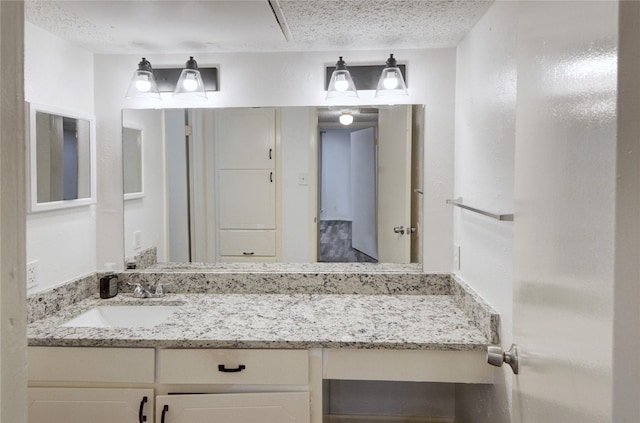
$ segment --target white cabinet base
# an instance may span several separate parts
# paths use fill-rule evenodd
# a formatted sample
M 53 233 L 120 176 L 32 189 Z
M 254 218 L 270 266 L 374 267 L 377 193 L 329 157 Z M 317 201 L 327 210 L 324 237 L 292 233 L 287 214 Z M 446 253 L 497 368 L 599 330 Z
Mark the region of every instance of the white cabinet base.
M 493 383 L 493 368 L 486 363 L 486 352 L 480 351 L 449 351 L 427 350 L 376 350 L 324 349 L 323 354 L 323 379 L 399 381 L 429 382 L 464 383 Z

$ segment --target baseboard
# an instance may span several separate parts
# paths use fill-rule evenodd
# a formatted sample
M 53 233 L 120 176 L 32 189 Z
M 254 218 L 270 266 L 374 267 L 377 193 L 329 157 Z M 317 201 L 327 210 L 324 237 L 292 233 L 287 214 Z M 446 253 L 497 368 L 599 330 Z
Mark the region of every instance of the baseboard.
M 383 416 L 361 415 L 342 415 L 332 414 L 327 416 L 326 423 L 362 423 L 366 422 L 385 423 L 455 423 L 455 417 L 435 417 L 413 416 Z

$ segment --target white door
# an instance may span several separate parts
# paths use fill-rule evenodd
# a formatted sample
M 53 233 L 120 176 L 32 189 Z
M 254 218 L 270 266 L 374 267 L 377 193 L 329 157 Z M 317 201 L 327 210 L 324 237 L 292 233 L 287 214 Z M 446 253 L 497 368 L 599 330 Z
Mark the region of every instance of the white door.
M 308 423 L 310 419 L 310 397 L 308 392 L 287 392 L 285 393 L 259 393 L 225 394 L 173 395 L 158 396 L 156 404 L 156 423 L 211 423 L 215 422 L 228 423 Z
M 373 258 L 378 259 L 376 228 L 376 166 L 374 128 L 367 128 L 350 133 L 351 151 L 351 164 L 350 168 L 351 178 L 352 238 L 352 247 Z
M 401 105 L 396 107 L 379 110 L 378 125 L 378 251 L 380 262 L 403 263 L 410 263 L 410 245 L 411 235 L 407 232 L 406 227 L 410 227 L 411 217 L 411 111 L 411 105 Z M 393 230 L 400 227 L 406 228 L 404 234 Z
M 513 423 L 559 422 L 564 423 L 612 422 L 612 402 L 614 247 L 616 128 L 616 55 L 618 11 L 617 2 L 587 2 L 520 2 L 518 44 L 518 92 L 516 126 L 514 253 L 514 341 L 520 349 L 520 372 L 513 379 Z
M 153 421 L 154 403 L 154 389 L 112 389 L 90 388 L 28 388 L 28 423 L 35 423 L 114 423 L 136 423 L 140 421 L 140 417 L 145 417 L 147 422 Z

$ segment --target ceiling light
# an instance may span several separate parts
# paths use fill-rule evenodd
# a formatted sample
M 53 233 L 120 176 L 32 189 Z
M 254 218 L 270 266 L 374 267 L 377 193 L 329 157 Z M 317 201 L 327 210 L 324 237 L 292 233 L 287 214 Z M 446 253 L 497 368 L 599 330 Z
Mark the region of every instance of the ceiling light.
M 199 70 L 198 69 L 197 63 L 191 56 L 181 73 L 175 88 L 173 95 L 185 98 L 198 98 L 207 99 L 203 81 Z
M 402 95 L 408 95 L 408 93 L 404 79 L 401 71 L 397 64 L 396 58 L 395 60 L 392 53 L 386 63 L 386 67 L 383 69 L 378 82 L 376 90 L 375 97 L 380 97 Z
M 343 112 L 340 116 L 339 118 L 339 122 L 343 125 L 347 126 L 353 123 L 354 118 L 352 114 Z
M 150 62 L 143 57 L 139 63 L 138 68 L 134 73 L 125 97 L 128 98 L 138 98 L 159 100 L 161 99 L 156 80 Z
M 326 100 L 352 99 L 359 97 L 354 83 L 350 73 L 347 69 L 346 63 L 342 60 L 344 59 L 340 55 L 339 60 L 336 64 L 336 68 L 333 72 L 330 80 L 327 92 Z

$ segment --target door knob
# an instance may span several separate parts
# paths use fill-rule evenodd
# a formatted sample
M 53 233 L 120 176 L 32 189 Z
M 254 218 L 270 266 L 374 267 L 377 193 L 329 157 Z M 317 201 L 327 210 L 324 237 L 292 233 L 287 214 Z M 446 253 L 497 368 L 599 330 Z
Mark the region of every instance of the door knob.
M 394 227 L 393 229 L 395 233 L 404 234 L 405 232 L 405 228 L 402 226 L 397 226 L 399 227 Z
M 503 351 L 502 346 L 492 345 L 488 346 L 487 353 L 487 359 L 488 363 L 494 366 L 501 367 L 505 363 L 509 364 L 514 374 L 518 374 L 519 369 L 518 350 L 518 346 L 513 343 L 509 351 Z

